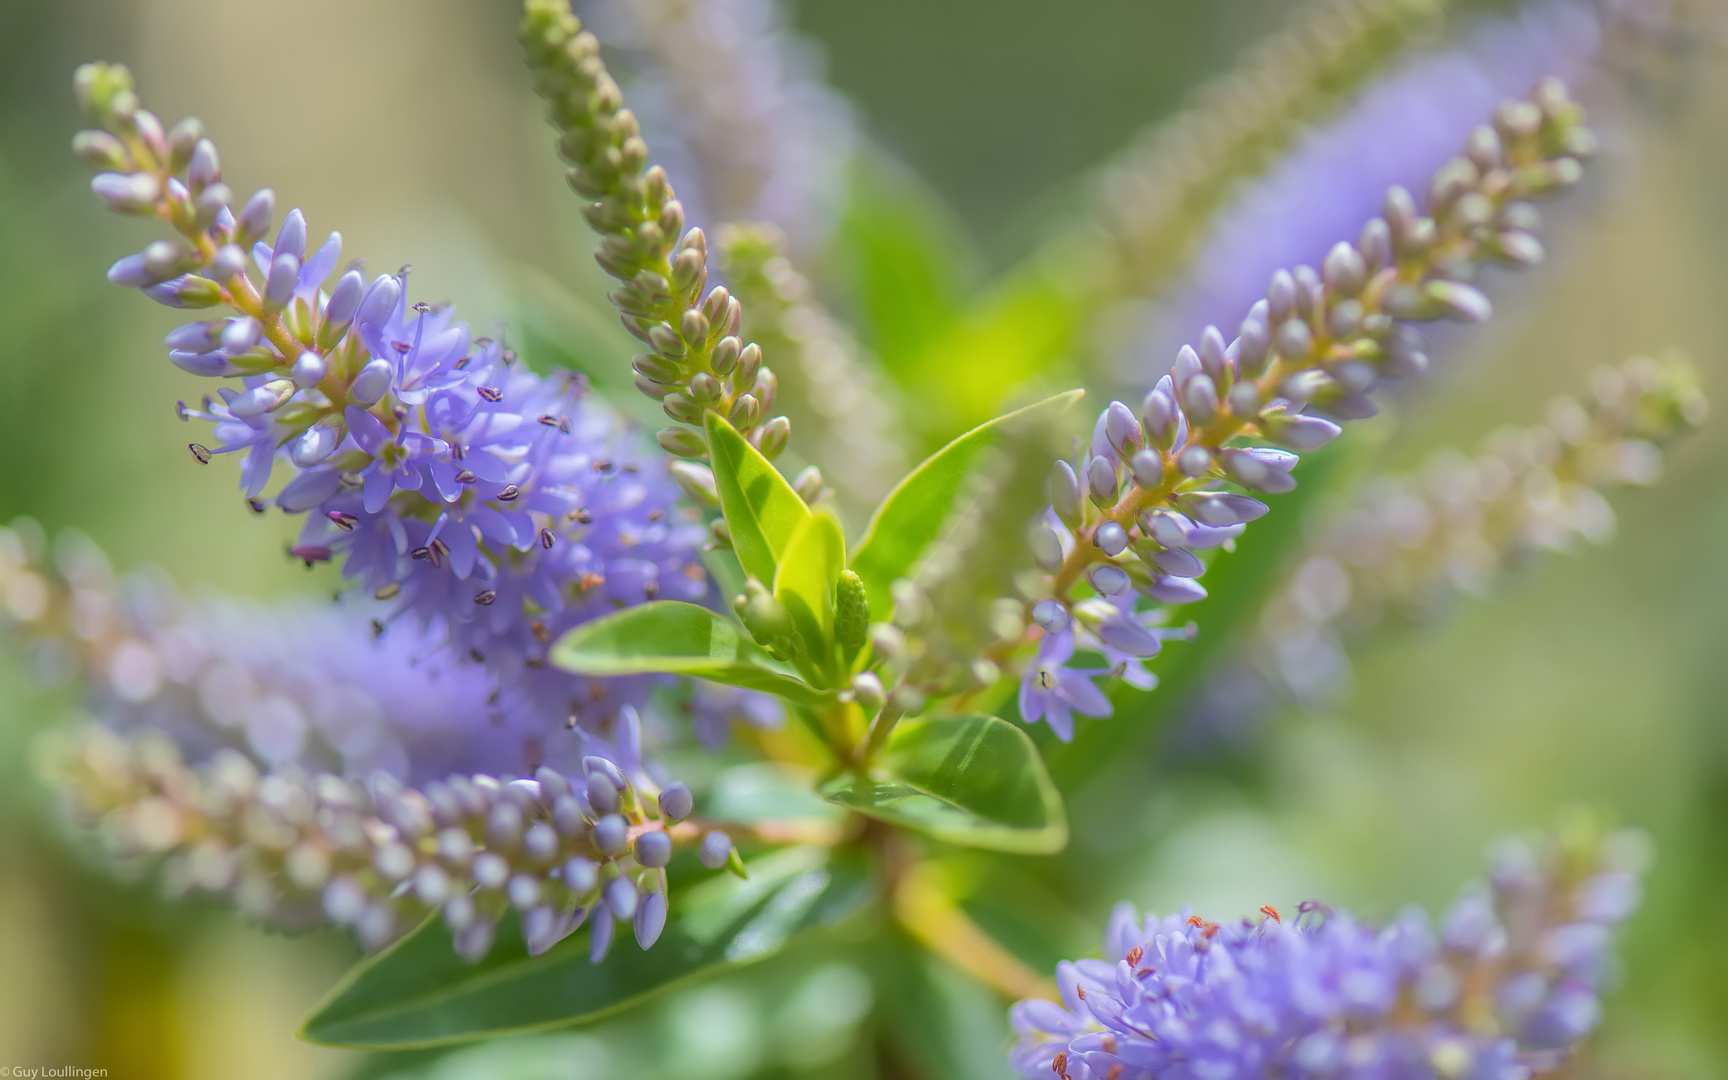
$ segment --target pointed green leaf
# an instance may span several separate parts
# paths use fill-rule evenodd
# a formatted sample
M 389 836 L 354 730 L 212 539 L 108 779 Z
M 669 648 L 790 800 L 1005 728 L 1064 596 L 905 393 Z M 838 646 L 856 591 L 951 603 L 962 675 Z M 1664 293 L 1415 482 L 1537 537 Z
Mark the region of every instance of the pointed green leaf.
M 834 649 L 835 594 L 838 581 L 845 564 L 845 543 L 840 525 L 831 512 L 824 510 L 808 516 L 789 542 L 779 563 L 773 585 L 775 597 L 784 605 L 809 649 L 813 664 L 830 682 L 837 678 Z
M 777 695 L 788 700 L 814 705 L 826 704 L 833 697 L 771 667 L 768 660 L 748 644 L 734 623 L 705 608 L 679 601 L 655 601 L 631 607 L 577 626 L 563 636 L 551 650 L 551 663 L 563 670 L 595 677 L 656 673 L 687 675 Z
M 481 963 L 468 965 L 453 953 L 448 929 L 436 915 L 380 954 L 358 964 L 331 992 L 302 1027 L 301 1037 L 320 1044 L 377 1050 L 456 1043 L 517 1032 L 583 1024 L 626 1009 L 671 988 L 764 958 L 783 948 L 794 936 L 840 921 L 873 899 L 875 888 L 871 867 L 857 856 L 808 846 L 785 849 L 752 862 L 748 881 L 725 873 L 672 896 L 672 919 L 652 950 L 638 950 L 627 926 L 621 927 L 608 955 L 600 964 L 589 964 L 589 933 L 586 927 L 538 958 L 528 956 L 514 915 L 501 922 L 495 947 Z
M 1068 833 L 1063 803 L 1026 731 L 994 716 L 968 715 L 901 722 L 890 737 L 876 766 L 865 776 L 846 774 L 828 782 L 821 790 L 826 798 L 861 814 L 926 833 L 953 844 L 1030 854 L 1052 853 L 1065 846 Z
M 778 561 L 795 532 L 811 516 L 808 507 L 770 462 L 721 416 L 709 411 L 705 423 L 712 464 L 723 513 L 743 570 L 768 585 L 775 581 Z
M 888 587 L 894 579 L 912 576 L 918 564 L 938 538 L 968 475 L 988 448 L 1032 422 L 1047 419 L 1082 398 L 1084 391 L 1072 390 L 996 418 L 955 439 L 910 472 L 882 501 L 851 559 L 850 567 L 865 583 L 873 619 L 886 619 L 890 605 Z

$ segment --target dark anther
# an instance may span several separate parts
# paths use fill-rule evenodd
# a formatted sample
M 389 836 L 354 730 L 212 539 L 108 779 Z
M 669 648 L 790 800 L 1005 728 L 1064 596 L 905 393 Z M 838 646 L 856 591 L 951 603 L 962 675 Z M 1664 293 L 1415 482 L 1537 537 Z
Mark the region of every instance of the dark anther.
M 197 443 L 189 443 L 188 447 L 193 457 L 202 465 L 207 465 L 211 459 L 212 455 L 210 450 L 206 447 Z
M 435 568 L 441 568 L 443 561 L 449 554 L 449 547 L 440 539 L 433 539 L 429 545 L 430 553 L 430 560 Z
M 333 510 L 326 513 L 326 518 L 344 532 L 352 531 L 358 520 L 356 516 L 340 511 Z
M 594 462 L 592 466 L 594 471 L 602 473 L 610 472 L 614 468 L 614 463 L 606 459 L 599 459 Z
M 411 344 L 407 342 L 397 341 L 391 343 L 393 348 L 400 354 L 405 354 L 409 352 L 411 348 Z
M 477 389 L 481 397 L 490 402 L 496 403 L 502 400 L 502 392 L 496 388 L 483 386 Z
M 420 301 L 413 305 L 415 311 L 422 314 L 428 313 L 432 310 L 431 305 L 424 301 Z
M 471 356 L 464 356 L 455 363 L 454 368 L 457 370 L 465 370 L 469 364 L 472 358 Z
M 640 467 L 634 463 L 627 463 L 621 467 L 624 473 L 633 475 L 638 473 L 640 471 Z
M 498 501 L 508 502 L 513 501 L 520 495 L 520 491 L 517 485 L 508 485 L 500 491 L 496 497 Z
M 381 637 L 385 629 L 384 624 L 379 620 L 374 618 L 370 620 L 372 630 L 375 637 Z
M 544 668 L 546 663 L 544 659 L 531 657 L 524 660 L 524 666 L 531 670 L 539 670 Z
M 184 401 L 176 401 L 176 415 L 182 422 L 186 422 L 189 418 L 187 412 L 187 408 Z
M 647 520 L 651 522 L 656 522 L 662 519 L 664 515 L 660 508 L 655 508 L 648 513 Z
M 534 621 L 531 625 L 531 632 L 535 639 L 541 643 L 545 643 L 549 641 L 551 636 L 550 632 L 544 623 L 539 621 Z
M 471 648 L 469 652 L 470 658 L 477 663 L 485 663 L 485 656 L 476 648 Z
M 465 484 L 471 484 L 477 481 L 476 474 L 469 470 L 463 469 L 456 474 L 455 478 L 458 483 Z
M 546 549 L 551 549 L 554 544 L 554 535 L 549 528 L 541 528 L 539 535 L 541 546 Z
M 644 586 L 644 595 L 646 599 L 651 600 L 655 599 L 658 595 L 659 589 L 657 581 L 649 581 Z
M 571 422 L 567 416 L 560 416 L 557 423 L 558 428 L 562 434 L 570 434 L 572 430 Z
M 431 557 L 431 552 L 429 547 L 424 546 L 415 548 L 411 552 L 411 557 L 420 561 L 428 561 Z
M 558 418 L 550 414 L 542 414 L 537 417 L 537 421 L 541 424 L 547 426 L 557 426 L 559 422 Z
M 488 589 L 476 594 L 474 598 L 475 603 L 482 606 L 488 606 L 494 603 L 497 595 L 494 590 Z
M 248 498 L 246 502 L 254 514 L 263 514 L 267 508 L 263 501 L 253 498 Z
M 593 517 L 590 511 L 585 508 L 579 508 L 571 513 L 571 519 L 580 524 L 586 525 L 592 523 Z

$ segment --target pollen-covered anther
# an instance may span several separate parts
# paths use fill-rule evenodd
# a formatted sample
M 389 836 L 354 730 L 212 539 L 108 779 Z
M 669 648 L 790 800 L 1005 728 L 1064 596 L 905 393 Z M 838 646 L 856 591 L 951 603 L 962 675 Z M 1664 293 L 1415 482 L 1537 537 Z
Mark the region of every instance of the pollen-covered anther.
M 503 396 L 502 391 L 493 387 L 481 386 L 477 391 L 480 396 L 488 402 L 497 403 L 501 401 Z
M 201 444 L 195 442 L 188 444 L 188 449 L 197 462 L 202 465 L 208 465 L 212 457 L 212 453 L 209 449 Z
M 1124 958 L 1127 963 L 1132 967 L 1137 967 L 1144 954 L 1143 946 L 1135 945 L 1128 950 Z
M 1263 905 L 1259 908 L 1260 912 L 1275 922 L 1281 923 L 1281 918 L 1275 907 L 1269 904 Z

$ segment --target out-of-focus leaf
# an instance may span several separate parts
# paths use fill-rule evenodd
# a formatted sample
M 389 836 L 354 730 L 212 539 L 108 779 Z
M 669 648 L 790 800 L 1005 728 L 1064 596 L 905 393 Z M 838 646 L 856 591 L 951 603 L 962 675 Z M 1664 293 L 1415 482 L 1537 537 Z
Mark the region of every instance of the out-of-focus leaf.
M 382 953 L 357 965 L 318 1007 L 302 1028 L 301 1037 L 320 1044 L 367 1049 L 393 1049 L 461 1042 L 511 1033 L 587 1023 L 624 1010 L 676 986 L 771 956 L 799 934 L 836 923 L 861 908 L 875 895 L 874 871 L 862 856 L 811 846 L 786 849 L 752 862 L 748 881 L 720 875 L 673 897 L 673 917 L 655 947 L 643 953 L 622 933 L 600 965 L 588 963 L 588 931 L 582 930 L 540 957 L 528 957 L 515 917 L 502 921 L 493 951 L 480 963 L 469 966 L 452 952 L 448 930 L 436 916 Z
M 814 792 L 814 775 L 763 762 L 736 766 L 721 773 L 703 797 L 701 804 L 704 817 L 717 822 L 750 825 L 765 821 L 811 821 L 835 826 L 845 817 L 842 810 L 819 796 Z
M 745 571 L 768 585 L 775 581 L 778 561 L 796 532 L 810 516 L 809 508 L 770 462 L 721 416 L 709 411 L 705 423 L 714 475 L 726 523 L 731 533 L 734 549 Z
M 1012 1080 L 1017 1074 L 1008 1066 L 1004 1049 L 1011 1037 L 1005 1001 L 992 989 L 936 957 L 912 941 L 897 936 L 883 943 L 872 955 L 882 1018 L 889 1033 L 886 1052 L 905 1074 L 956 1080 Z
M 981 259 L 966 240 L 964 230 L 928 186 L 881 157 L 859 156 L 849 176 L 847 198 L 834 239 L 838 260 L 849 279 L 861 316 L 859 330 L 891 378 L 904 385 L 918 385 L 927 347 L 947 330 L 977 280 Z
M 953 320 L 939 337 L 931 341 L 917 366 L 919 382 L 908 388 L 912 397 L 928 404 L 918 418 L 920 428 L 932 443 L 985 421 L 1027 386 L 1069 383 L 1068 361 L 1077 335 L 1081 311 L 1071 295 L 1040 273 L 1023 273 L 1004 282 Z
M 823 681 L 831 684 L 839 679 L 834 645 L 835 593 L 840 575 L 845 566 L 845 541 L 840 525 L 832 513 L 825 509 L 808 515 L 788 543 L 779 562 L 773 585 L 774 595 L 786 608 L 794 624 L 810 650 L 812 666 Z
M 987 449 L 1016 433 L 1027 422 L 1044 419 L 1079 400 L 1085 391 L 1072 390 L 998 417 L 955 439 L 910 472 L 887 496 L 872 517 L 865 534 L 851 558 L 850 567 L 865 583 L 871 610 L 881 620 L 890 611 L 889 586 L 896 578 L 911 577 L 918 563 L 939 536 L 952 511 L 967 476 Z
M 1052 853 L 1066 845 L 1068 832 L 1063 804 L 1032 741 L 1023 730 L 996 717 L 971 715 L 903 721 L 890 736 L 882 755 L 868 775 L 844 774 L 823 785 L 823 796 L 858 813 L 926 833 L 950 843 L 1020 853 Z
M 768 666 L 768 661 L 745 645 L 735 624 L 706 608 L 679 601 L 653 601 L 578 625 L 558 640 L 551 652 L 552 664 L 564 670 L 595 677 L 656 673 L 688 675 L 730 685 L 775 694 L 789 700 L 818 706 L 832 697 Z

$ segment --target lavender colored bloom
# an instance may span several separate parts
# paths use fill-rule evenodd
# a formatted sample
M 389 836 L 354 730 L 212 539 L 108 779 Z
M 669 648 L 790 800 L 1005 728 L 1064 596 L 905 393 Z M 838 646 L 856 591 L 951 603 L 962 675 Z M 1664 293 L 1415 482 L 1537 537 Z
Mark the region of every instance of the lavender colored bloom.
M 1074 593 L 1083 584 L 1104 599 L 1122 601 L 1120 615 L 1095 621 L 1095 631 L 1117 655 L 1151 655 L 1131 616 L 1133 591 L 1164 605 L 1195 603 L 1208 594 L 1196 580 L 1206 567 L 1192 549 L 1228 544 L 1235 530 L 1269 512 L 1266 503 L 1226 485 L 1264 496 L 1293 489 L 1294 448 L 1324 442 L 1334 424 L 1294 421 L 1311 410 L 1340 421 L 1374 415 L 1371 394 L 1382 380 L 1419 371 L 1426 362 L 1415 323 L 1439 320 L 1480 321 L 1489 302 L 1466 281 L 1488 264 L 1512 262 L 1506 238 L 1524 236 L 1533 219 L 1526 201 L 1574 184 L 1595 143 L 1561 81 L 1540 83 L 1528 101 L 1500 103 L 1488 124 L 1471 131 L 1462 152 L 1435 170 L 1422 208 L 1406 188 L 1393 186 L 1354 242 L 1338 241 L 1316 269 L 1305 265 L 1272 273 L 1264 298 L 1252 303 L 1233 342 L 1211 325 L 1200 335 L 1198 348 L 1186 346 L 1144 399 L 1138 416 L 1114 402 L 1100 416 L 1087 450 L 1077 463 L 1058 461 L 1050 482 L 1051 507 L 1071 538 L 1057 567 L 1045 540 L 1034 553 L 1046 574 L 1041 625 L 1050 625 L 1048 599 L 1076 608 L 1092 601 Z M 1056 689 L 1055 676 L 1036 662 L 1023 688 Z M 1291 436 L 1285 447 L 1243 447 L 1242 438 L 1277 442 Z
M 1023 1000 L 1010 1013 L 1020 1039 L 1009 1060 L 1022 1075 L 1077 1080 L 1211 1080 L 1218 1077 L 1355 1078 L 1370 1080 L 1447 1076 L 1516 1080 L 1559 1070 L 1596 1023 L 1611 931 L 1636 902 L 1625 882 L 1643 869 L 1642 838 L 1618 833 L 1582 851 L 1507 842 L 1495 854 L 1486 888 L 1468 890 L 1435 932 L 1419 910 L 1380 929 L 1344 913 L 1306 902 L 1292 923 L 1265 906 L 1260 920 L 1218 924 L 1188 913 L 1140 918 L 1130 904 L 1116 907 L 1104 937 L 1104 958 L 1058 963 L 1055 979 L 1063 1001 Z M 1584 901 L 1606 891 L 1625 899 L 1598 911 Z
M 183 327 L 168 336 L 173 362 L 195 373 L 239 379 L 181 415 L 214 423 L 214 447 L 193 446 L 195 458 L 238 454 L 245 496 L 258 500 L 282 463 L 291 474 L 274 499 L 284 512 L 308 514 L 294 553 L 309 563 L 341 557 L 345 577 L 390 606 L 383 623 L 410 616 L 414 639 L 425 633 L 450 646 L 443 667 L 474 661 L 488 667 L 497 694 L 496 711 L 543 732 L 545 716 L 575 717 L 583 729 L 582 752 L 616 753 L 623 706 L 643 703 L 650 680 L 591 681 L 547 669 L 550 641 L 588 617 L 656 597 L 698 600 L 708 591 L 697 550 L 705 535 L 657 457 L 643 458 L 641 440 L 614 413 L 590 399 L 580 375 L 529 373 L 501 342 L 474 338 L 449 308 L 409 303 L 405 274 L 363 283 L 352 270 L 325 292 L 342 247 L 335 232 L 310 254 L 306 220 L 290 210 L 271 244 L 262 238 L 275 197 L 261 191 L 237 218 L 227 209 L 190 223 L 172 213 L 173 200 L 186 192 L 169 161 L 135 160 L 137 175 L 165 174 L 160 211 L 193 246 L 160 241 L 114 272 L 117 280 L 140 285 L 170 272 L 191 278 L 239 317 Z M 89 80 L 131 87 L 124 69 L 90 68 Z M 90 99 L 91 110 L 110 128 L 123 128 L 108 99 Z M 214 169 L 215 148 L 203 139 L 193 157 Z M 242 247 L 249 244 L 260 280 L 246 275 Z
M 1044 720 L 1061 740 L 1069 741 L 1073 733 L 1073 712 L 1094 717 L 1108 716 L 1112 710 L 1109 701 L 1091 680 L 1106 671 L 1097 669 L 1072 669 L 1064 666 L 1072 657 L 1075 650 L 1073 630 L 1071 626 L 1057 633 L 1046 634 L 1034 659 L 1023 674 L 1019 694 L 1019 710 L 1022 721 L 1029 724 Z

